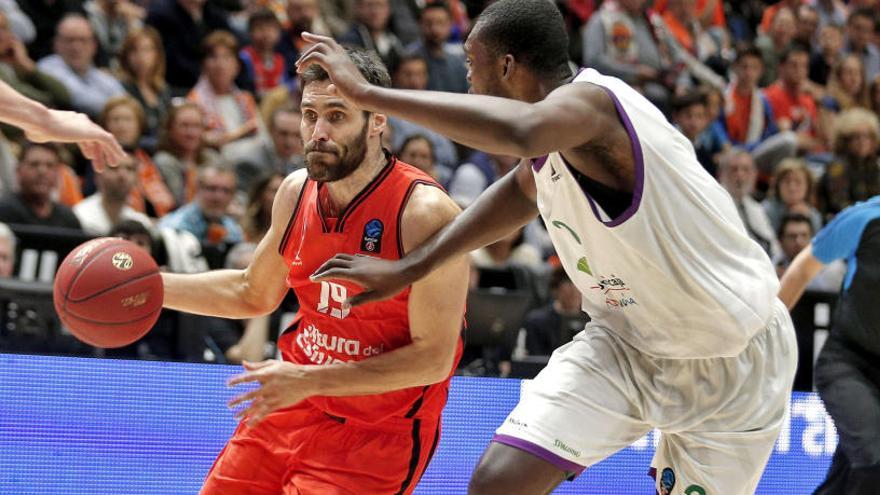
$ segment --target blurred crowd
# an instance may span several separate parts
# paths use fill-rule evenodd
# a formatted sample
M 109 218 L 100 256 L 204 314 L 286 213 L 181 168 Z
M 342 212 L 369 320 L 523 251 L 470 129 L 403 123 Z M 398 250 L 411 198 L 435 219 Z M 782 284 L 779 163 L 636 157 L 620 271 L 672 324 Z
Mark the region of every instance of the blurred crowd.
M 300 87 L 293 62 L 307 46 L 303 31 L 330 35 L 342 43 L 375 51 L 387 66 L 397 89 L 467 92 L 469 56 L 462 47 L 470 26 L 487 0 L 0 0 L 0 79 L 47 106 L 84 112 L 114 135 L 129 154 L 124 164 L 97 174 L 75 148 L 29 143 L 17 128 L 0 126 L 0 223 L 0 272 L 3 277 L 27 278 L 15 234 L 24 226 L 87 236 L 117 235 L 134 241 L 152 253 L 164 270 L 191 273 L 213 268 L 245 267 L 269 225 L 272 201 L 284 176 L 304 166 L 299 107 Z M 768 252 L 780 275 L 817 230 L 844 207 L 880 193 L 880 7 L 878 0 L 742 0 L 556 0 L 568 27 L 572 68 L 586 66 L 620 78 L 645 94 L 693 144 L 699 162 L 732 194 L 749 234 Z M 527 293 L 527 304 L 510 325 L 514 332 L 491 345 L 472 346 L 463 363 L 463 373 L 507 375 L 511 359 L 548 354 L 584 326 L 577 291 L 560 269 L 544 226 L 538 219 L 514 235 L 473 253 L 471 285 L 474 293 Z M 292 295 L 273 316 L 241 322 L 164 313 L 152 334 L 129 348 L 104 353 L 124 357 L 230 362 L 273 355 L 272 339 L 297 305 Z M 468 149 L 413 123 L 392 117 L 383 139 L 388 150 L 435 177 L 464 208 L 518 160 Z M 845 268 L 833 264 L 811 285 L 812 290 L 834 292 L 839 288 Z M 182 335 L 198 327 L 197 337 Z

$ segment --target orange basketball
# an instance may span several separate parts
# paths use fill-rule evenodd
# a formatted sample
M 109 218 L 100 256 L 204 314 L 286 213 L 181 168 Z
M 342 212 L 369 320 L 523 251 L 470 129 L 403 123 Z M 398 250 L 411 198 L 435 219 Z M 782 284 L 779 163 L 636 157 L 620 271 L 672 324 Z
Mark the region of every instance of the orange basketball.
M 78 339 L 93 346 L 107 348 L 120 347 L 133 343 L 145 335 L 155 323 L 161 311 L 164 293 L 162 280 L 156 263 L 148 253 L 131 242 L 117 238 L 99 238 L 84 243 L 76 248 L 65 258 L 57 272 L 54 283 L 54 304 L 61 321 Z

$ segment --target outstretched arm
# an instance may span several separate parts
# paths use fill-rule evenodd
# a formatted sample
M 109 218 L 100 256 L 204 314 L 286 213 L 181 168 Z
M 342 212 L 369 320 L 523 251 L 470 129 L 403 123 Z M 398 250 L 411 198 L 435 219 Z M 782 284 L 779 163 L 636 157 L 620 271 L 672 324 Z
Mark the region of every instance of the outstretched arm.
M 602 89 L 590 84 L 566 84 L 550 93 L 543 101 L 532 103 L 490 96 L 429 91 L 399 90 L 372 86 L 361 75 L 343 48 L 330 38 L 306 33 L 303 38 L 315 43 L 297 61 L 298 70 L 302 71 L 312 64 L 318 64 L 327 71 L 337 90 L 364 110 L 398 116 L 444 135 L 457 142 L 492 153 L 521 157 L 537 157 L 555 151 L 573 148 L 588 142 L 601 132 L 601 119 L 596 119 L 604 105 L 596 104 L 607 98 Z
M 3 110 L 0 114 L 0 121 L 19 127 L 24 131 L 28 139 L 35 142 L 46 142 L 51 141 L 77 144 L 86 158 L 92 161 L 96 171 L 101 171 L 105 165 L 114 166 L 125 158 L 125 153 L 111 134 L 89 120 L 84 114 L 66 111 L 52 110 L 39 103 L 20 94 L 0 80 L 0 106 Z
M 812 253 L 812 244 L 806 247 L 798 254 L 789 267 L 782 276 L 779 297 L 786 305 L 790 309 L 794 307 L 802 295 L 806 287 L 810 282 L 823 268 L 824 264 L 816 258 Z
M 197 314 L 229 318 L 252 318 L 268 314 L 278 306 L 288 289 L 285 279 L 289 268 L 278 250 L 285 229 L 306 177 L 305 169 L 292 174 L 285 179 L 275 197 L 272 213 L 272 220 L 269 230 L 257 247 L 252 262 L 245 270 L 217 270 L 196 274 L 162 273 L 165 292 L 164 306 L 171 309 Z
M 430 239 L 400 260 L 392 262 L 366 257 L 338 255 L 325 263 L 313 275 L 314 281 L 338 279 L 349 280 L 367 289 L 350 300 L 352 305 L 389 298 L 409 285 L 427 275 L 448 260 L 504 238 L 536 217 L 538 212 L 535 202 L 535 186 L 529 161 L 521 161 L 517 168 L 494 183 L 469 207 Z

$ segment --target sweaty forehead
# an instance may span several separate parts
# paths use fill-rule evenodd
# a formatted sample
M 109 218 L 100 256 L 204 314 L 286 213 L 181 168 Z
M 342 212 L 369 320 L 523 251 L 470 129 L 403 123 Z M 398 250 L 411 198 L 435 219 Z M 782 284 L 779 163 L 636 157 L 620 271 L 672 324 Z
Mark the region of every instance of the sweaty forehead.
M 302 109 L 311 108 L 318 109 L 330 107 L 352 109 L 353 107 L 349 102 L 338 93 L 335 86 L 329 81 L 317 81 L 308 83 L 304 88 L 301 103 Z

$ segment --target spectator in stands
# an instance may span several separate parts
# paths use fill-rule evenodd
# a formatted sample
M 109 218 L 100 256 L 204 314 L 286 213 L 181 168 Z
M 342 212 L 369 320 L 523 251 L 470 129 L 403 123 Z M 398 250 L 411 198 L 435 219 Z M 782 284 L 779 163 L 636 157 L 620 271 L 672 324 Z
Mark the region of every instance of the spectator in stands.
M 268 230 L 271 223 L 272 208 L 275 196 L 280 185 L 285 177 L 285 175 L 275 172 L 258 178 L 254 181 L 249 191 L 247 202 L 241 223 L 245 241 L 252 243 L 259 243 Z
M 471 252 L 471 258 L 475 266 L 479 269 L 503 269 L 515 265 L 526 268 L 533 274 L 541 274 L 545 272 L 545 267 L 541 256 L 537 249 L 524 241 L 523 228 L 506 237 L 484 247 Z
M 458 166 L 458 154 L 454 143 L 446 137 L 411 122 L 389 115 L 388 124 L 391 145 L 390 149 L 399 150 L 406 139 L 417 134 L 427 137 L 432 143 L 435 154 L 436 162 L 452 169 Z M 426 90 L 428 82 L 428 64 L 425 58 L 418 54 L 404 54 L 392 74 L 392 83 L 394 88 L 416 90 Z
M 23 12 L 33 23 L 36 30 L 36 37 L 28 43 L 28 51 L 31 57 L 38 60 L 51 54 L 53 49 L 53 39 L 56 34 L 56 28 L 65 16 L 72 13 L 81 14 L 85 13 L 82 7 L 83 0 L 18 0 L 18 4 Z
M 404 162 L 414 166 L 418 168 L 434 178 L 442 187 L 447 187 L 452 176 L 452 170 L 444 165 L 436 163 L 433 145 L 429 139 L 423 135 L 415 134 L 406 139 L 401 146 L 397 153 L 398 157 Z
M 203 139 L 205 132 L 204 114 L 197 104 L 189 102 L 171 106 L 159 137 L 158 151 L 153 159 L 164 181 L 175 200 L 177 206 L 190 202 L 195 196 L 197 169 L 206 165 L 219 163 L 220 156 L 217 152 L 207 147 Z
M 822 86 L 826 85 L 831 72 L 832 67 L 837 65 L 842 55 L 843 39 L 843 33 L 841 27 L 837 25 L 827 25 L 822 28 L 819 36 L 818 49 L 814 49 L 810 57 L 809 70 L 809 79 L 813 82 Z
M 493 155 L 478 151 L 471 154 L 468 159 L 457 168 L 450 182 L 448 190 L 451 197 L 464 209 L 468 206 L 486 189 L 499 178 L 511 171 L 518 162 L 518 158 L 500 155 Z
M 725 29 L 712 29 L 704 24 L 699 17 L 696 0 L 668 0 L 666 9 L 662 14 L 662 20 L 682 48 L 696 58 L 712 67 L 717 71 L 722 72 L 727 66 L 722 54 L 728 46 L 728 37 Z
M 138 178 L 128 198 L 128 204 L 137 211 L 156 218 L 163 216 L 172 210 L 176 205 L 175 201 L 159 170 L 148 153 L 139 146 L 139 138 L 144 124 L 145 118 L 143 109 L 137 101 L 128 96 L 120 96 L 109 99 L 99 119 L 99 123 L 112 134 L 123 147 L 132 152 L 137 163 L 137 172 Z
M 104 62 L 109 62 L 115 59 L 121 47 L 129 32 L 141 27 L 146 15 L 146 9 L 131 0 L 90 0 L 84 3 L 84 9 L 91 24 L 99 45 L 99 53 L 103 54 Z
M 224 153 L 225 160 L 234 165 L 238 179 L 238 187 L 240 191 L 248 191 L 256 179 L 270 173 L 278 173 L 285 176 L 294 171 L 304 167 L 303 144 L 300 132 L 302 116 L 298 107 L 293 105 L 287 105 L 277 109 L 270 117 L 268 135 L 262 135 L 246 141 Z
M 792 131 L 796 133 L 798 142 L 798 149 L 807 152 L 822 150 L 823 145 L 821 141 L 816 101 L 812 95 L 804 89 L 807 81 L 809 52 L 807 47 L 795 44 L 785 51 L 780 60 L 779 79 L 764 91 L 770 104 L 778 128 L 783 131 Z
M 119 237 L 133 243 L 144 250 L 148 253 L 152 254 L 153 250 L 153 243 L 152 236 L 149 229 L 141 222 L 137 220 L 121 220 L 113 226 L 107 235 L 111 237 Z
M 749 236 L 753 239 L 770 255 L 771 259 L 778 254 L 780 250 L 776 238 L 776 234 L 763 207 L 751 196 L 757 176 L 757 170 L 752 157 L 747 151 L 740 149 L 733 149 L 721 157 L 719 165 L 719 181 L 732 197 Z
M 286 15 L 287 13 L 288 28 L 283 32 L 277 48 L 287 61 L 294 61 L 299 58 L 300 54 L 309 44 L 302 39 L 302 32 L 309 32 L 334 37 L 342 34 L 348 30 L 348 25 L 344 22 L 321 10 L 327 7 L 326 3 L 315 0 L 287 0 Z M 291 63 L 289 67 L 291 80 L 295 79 L 295 66 Z
M 58 182 L 59 167 L 63 166 L 59 150 L 55 145 L 43 143 L 27 143 L 21 153 L 16 172 L 18 185 L 18 192 L 5 195 L 0 201 L 0 222 L 41 226 L 80 229 L 80 223 L 70 208 L 53 200 L 52 193 Z
M 63 109 L 71 108 L 71 98 L 65 86 L 55 79 L 39 70 L 29 55 L 23 43 L 11 29 L 8 17 L 0 12 L 0 80 L 5 82 L 18 92 L 49 107 Z
M 417 54 L 427 60 L 428 70 L 427 90 L 431 90 L 464 93 L 468 92 L 467 69 L 464 53 L 461 44 L 450 44 L 449 40 L 452 30 L 452 13 L 448 4 L 442 1 L 427 2 L 421 11 L 419 19 L 422 34 L 422 38 L 407 47 L 407 52 Z
M 759 170 L 768 174 L 782 158 L 795 155 L 797 151 L 797 139 L 794 133 L 779 133 L 770 104 L 763 92 L 758 89 L 757 84 L 763 69 L 763 61 L 759 50 L 754 47 L 744 47 L 738 51 L 733 67 L 734 77 L 724 94 L 724 122 L 727 135 L 732 145 L 740 147 L 752 153 Z
M 9 227 L 5 223 L 0 223 L 0 278 L 9 278 L 13 276 L 16 247 L 16 237 Z
M 355 0 L 356 18 L 354 24 L 347 33 L 339 37 L 339 42 L 343 44 L 367 49 L 376 52 L 387 67 L 395 68 L 404 51 L 402 43 L 394 33 L 390 31 L 389 24 L 391 12 L 390 5 L 390 0 Z
M 844 50 L 848 53 L 855 54 L 861 58 L 865 69 L 865 80 L 872 80 L 880 74 L 880 47 L 873 43 L 872 38 L 874 31 L 876 7 L 865 7 L 851 12 L 846 25 L 846 39 Z
M 549 356 L 557 348 L 571 341 L 574 336 L 583 330 L 586 324 L 591 319 L 581 309 L 582 295 L 560 265 L 552 271 L 550 279 L 551 302 L 545 306 L 531 311 L 527 314 L 524 325 L 526 332 L 526 350 L 530 356 Z
M 281 37 L 281 25 L 276 16 L 271 10 L 265 8 L 256 11 L 248 18 L 248 31 L 251 43 L 245 47 L 239 52 L 239 56 L 243 63 L 243 71 L 246 75 L 246 79 L 252 84 L 255 95 L 260 98 L 269 91 L 283 84 L 288 85 L 293 84 L 288 63 L 293 64 L 295 59 L 286 60 L 276 47 Z
M 620 78 L 638 89 L 662 110 L 666 110 L 671 95 L 670 84 L 666 79 L 669 67 L 662 55 L 655 37 L 653 27 L 649 22 L 645 0 L 606 0 L 584 27 L 582 32 L 584 65 L 595 68 L 604 74 Z
M 868 85 L 864 76 L 865 72 L 861 58 L 853 54 L 847 54 L 841 58 L 837 65 L 832 70 L 827 85 L 826 97 L 822 101 L 822 107 L 835 113 L 855 107 L 869 108 L 869 102 Z
M 222 243 L 233 244 L 244 241 L 241 227 L 227 212 L 234 198 L 236 187 L 236 179 L 234 171 L 221 165 L 207 165 L 199 169 L 196 195 L 193 201 L 179 208 L 160 220 L 160 227 L 187 231 L 194 235 L 201 243 L 213 245 Z
M 694 147 L 699 162 L 713 177 L 717 175 L 717 157 L 731 146 L 726 134 L 710 131 L 710 121 L 708 113 L 708 102 L 706 93 L 698 90 L 694 90 L 672 99 L 673 124 L 690 140 Z
M 869 92 L 869 109 L 873 111 L 876 115 L 880 115 L 880 76 L 876 76 L 870 85 Z
M 778 235 L 781 248 L 781 256 L 774 260 L 778 276 L 781 277 L 785 271 L 800 251 L 808 245 L 815 232 L 811 220 L 802 214 L 794 213 L 790 213 L 781 218 L 778 228 Z
M 127 159 L 120 163 L 115 167 L 107 167 L 95 177 L 97 192 L 87 197 L 74 206 L 73 210 L 84 230 L 88 233 L 100 236 L 107 235 L 115 224 L 123 220 L 136 220 L 149 227 L 153 224 L 145 214 L 136 211 L 127 205 L 128 198 L 138 179 L 138 165 L 135 157 L 130 155 Z
M 131 31 L 122 45 L 119 55 L 119 77 L 126 91 L 140 103 L 145 116 L 145 120 L 140 139 L 140 146 L 152 153 L 157 144 L 159 128 L 166 115 L 171 99 L 171 93 L 165 81 L 165 56 L 162 41 L 157 31 L 150 26 Z
M 773 182 L 773 195 L 765 199 L 762 203 L 774 231 L 778 231 L 781 227 L 782 219 L 789 214 L 798 214 L 806 216 L 810 220 L 814 232 L 820 231 L 822 224 L 822 216 L 813 205 L 814 189 L 815 181 L 813 175 L 802 160 L 795 158 L 788 158 L 780 162 L 775 172 Z
M 754 43 L 761 52 L 764 63 L 764 71 L 758 85 L 764 87 L 776 80 L 778 68 L 782 57 L 793 41 L 796 30 L 796 19 L 791 9 L 781 8 L 775 15 L 767 33 L 759 35 Z
M 818 34 L 819 22 L 819 18 L 818 13 L 815 7 L 809 4 L 802 3 L 796 7 L 794 12 L 796 17 L 796 29 L 793 41 L 808 46 L 812 46 L 815 42 Z
M 815 0 L 813 3 L 819 17 L 819 23 L 822 28 L 829 25 L 842 26 L 845 24 L 847 16 L 847 7 L 839 0 Z
M 146 22 L 157 30 L 160 34 L 165 46 L 166 81 L 171 86 L 173 95 L 183 95 L 197 82 L 201 70 L 202 48 L 202 40 L 213 30 L 230 30 L 226 15 L 219 7 L 205 0 L 150 0 Z
M 880 193 L 880 123 L 876 114 L 861 108 L 854 108 L 841 113 L 836 119 L 832 134 L 832 147 L 835 159 L 827 167 L 825 173 L 820 180 L 818 193 L 820 210 L 829 217 L 835 215 L 846 207 L 858 201 L 864 201 Z
M 11 30 L 18 39 L 27 44 L 33 41 L 36 36 L 36 29 L 33 22 L 21 9 L 15 0 L 0 0 L 0 11 L 8 20 Z
M 249 92 L 241 90 L 234 83 L 240 67 L 237 41 L 231 33 L 224 31 L 216 31 L 207 36 L 203 43 L 203 54 L 202 73 L 196 85 L 188 95 L 187 99 L 201 106 L 205 114 L 208 130 L 204 137 L 208 144 L 215 147 L 221 147 L 247 137 L 255 136 L 261 129 L 261 122 L 255 99 Z
M 96 68 L 94 62 L 97 46 L 91 26 L 86 18 L 77 14 L 67 16 L 59 23 L 54 46 L 56 53 L 40 60 L 37 65 L 40 70 L 60 81 L 67 89 L 71 97 L 73 108 L 94 118 L 99 114 L 106 102 L 110 97 L 124 93 L 122 86 L 113 76 Z

